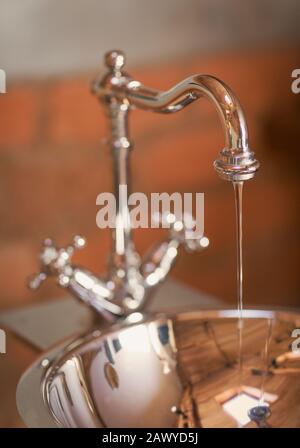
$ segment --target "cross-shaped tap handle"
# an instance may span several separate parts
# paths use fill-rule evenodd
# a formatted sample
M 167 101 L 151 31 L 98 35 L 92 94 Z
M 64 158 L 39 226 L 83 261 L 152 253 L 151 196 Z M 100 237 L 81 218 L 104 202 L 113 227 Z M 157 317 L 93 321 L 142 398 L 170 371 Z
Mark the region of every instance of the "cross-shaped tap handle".
M 86 239 L 80 235 L 76 235 L 73 239 L 73 242 L 65 248 L 57 248 L 52 240 L 48 238 L 44 240 L 40 257 L 41 269 L 39 273 L 33 275 L 29 280 L 28 285 L 30 289 L 37 289 L 47 277 L 57 275 L 61 286 L 66 286 L 65 282 L 68 272 L 71 268 L 70 262 L 73 254 L 76 249 L 80 249 L 84 247 L 86 243 Z

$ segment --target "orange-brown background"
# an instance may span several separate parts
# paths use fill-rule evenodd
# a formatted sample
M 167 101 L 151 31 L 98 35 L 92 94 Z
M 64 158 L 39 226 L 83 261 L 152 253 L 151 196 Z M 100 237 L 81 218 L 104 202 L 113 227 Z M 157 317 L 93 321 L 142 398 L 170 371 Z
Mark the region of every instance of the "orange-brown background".
M 110 154 L 103 141 L 107 136 L 106 121 L 101 107 L 89 91 L 89 82 L 98 74 L 96 69 L 85 74 L 53 76 L 49 79 L 8 82 L 7 94 L 0 97 L 0 244 L 0 308 L 19 306 L 64 295 L 49 281 L 35 294 L 25 288 L 25 277 L 38 269 L 37 255 L 43 238 L 50 235 L 60 244 L 66 244 L 74 234 L 80 232 L 88 237 L 88 247 L 76 254 L 75 261 L 100 273 L 104 271 L 110 242 L 109 232 L 97 229 L 95 219 L 97 210 L 95 199 L 100 192 L 111 190 L 112 179 Z M 240 98 L 248 120 L 251 147 L 261 162 L 261 170 L 255 179 L 245 185 L 244 195 L 245 271 L 245 300 L 247 304 L 286 305 L 299 305 L 299 237 L 298 216 L 300 96 L 291 92 L 291 71 L 299 65 L 298 48 L 285 47 L 277 49 L 230 51 L 209 55 L 181 57 L 165 63 L 134 65 L 128 61 L 127 70 L 145 85 L 165 90 L 190 74 L 204 72 L 218 76 L 228 83 Z M 132 155 L 133 190 L 149 193 L 153 191 L 205 192 L 205 230 L 211 242 L 210 248 L 200 254 L 182 254 L 173 272 L 174 277 L 235 305 L 235 227 L 232 185 L 218 179 L 212 167 L 212 162 L 223 145 L 223 135 L 217 115 L 211 105 L 201 100 L 182 112 L 171 116 L 163 116 L 135 110 L 131 115 L 131 136 L 135 145 Z M 134 238 L 141 253 L 162 235 L 158 230 L 136 230 Z
M 299 306 L 299 188 L 300 96 L 291 92 L 291 72 L 300 66 L 300 9 L 298 0 L 153 0 L 67 0 L 53 1 L 23 0 L 19 2 L 0 0 L 0 67 L 7 73 L 7 93 L 0 96 L 0 311 L 63 296 L 65 292 L 48 280 L 35 294 L 25 288 L 26 277 L 38 269 L 38 254 L 42 239 L 50 235 L 60 244 L 67 244 L 78 231 L 88 237 L 88 246 L 76 254 L 73 260 L 99 273 L 103 272 L 110 245 L 109 231 L 96 229 L 96 195 L 111 188 L 112 183 L 110 154 L 103 141 L 108 136 L 103 110 L 89 92 L 89 83 L 103 68 L 100 61 L 104 52 L 115 47 L 125 50 L 128 56 L 127 71 L 150 88 L 166 89 L 193 73 L 204 72 L 216 75 L 228 83 L 240 98 L 248 120 L 251 146 L 261 163 L 261 170 L 255 179 L 246 184 L 244 193 L 245 273 L 245 305 Z M 205 228 L 212 245 L 199 255 L 182 253 L 172 275 L 183 282 L 218 297 L 234 307 L 236 302 L 235 259 L 235 224 L 232 185 L 217 178 L 211 163 L 223 145 L 223 133 L 216 113 L 210 104 L 202 99 L 180 113 L 166 116 L 133 110 L 131 118 L 131 137 L 135 144 L 132 154 L 133 190 L 146 192 L 205 192 Z M 15 389 L 21 374 L 38 353 L 8 331 L 7 355 L 0 355 L 0 426 L 23 426 L 15 406 Z M 163 234 L 157 230 L 137 230 L 134 235 L 138 249 L 143 252 Z

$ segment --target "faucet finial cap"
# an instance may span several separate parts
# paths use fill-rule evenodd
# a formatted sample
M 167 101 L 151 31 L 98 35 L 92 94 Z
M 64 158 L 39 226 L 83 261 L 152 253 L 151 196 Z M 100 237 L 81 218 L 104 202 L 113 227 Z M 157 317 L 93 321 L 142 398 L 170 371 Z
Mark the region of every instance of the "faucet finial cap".
M 119 50 L 114 50 L 107 52 L 105 55 L 105 63 L 108 68 L 113 71 L 119 71 L 124 67 L 125 63 L 125 56 L 123 52 Z

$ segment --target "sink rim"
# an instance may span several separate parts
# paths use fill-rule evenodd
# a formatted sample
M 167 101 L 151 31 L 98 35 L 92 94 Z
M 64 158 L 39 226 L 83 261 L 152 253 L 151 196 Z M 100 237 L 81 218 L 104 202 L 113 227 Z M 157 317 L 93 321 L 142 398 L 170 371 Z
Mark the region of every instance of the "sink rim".
M 227 308 L 223 307 L 219 309 L 208 309 L 194 308 L 186 310 L 176 310 L 168 312 L 146 313 L 142 314 L 141 320 L 132 323 L 128 318 L 118 321 L 113 325 L 106 323 L 99 327 L 91 327 L 91 329 L 83 334 L 78 334 L 55 345 L 52 349 L 45 351 L 38 357 L 36 361 L 29 366 L 22 375 L 18 383 L 16 391 L 16 398 L 17 408 L 20 415 L 27 427 L 38 428 L 55 428 L 59 427 L 47 404 L 45 396 L 45 385 L 54 367 L 59 365 L 65 356 L 71 351 L 98 337 L 102 337 L 113 332 L 124 330 L 127 328 L 147 323 L 161 319 L 172 318 L 182 322 L 192 320 L 199 318 L 239 318 L 239 313 L 237 309 Z M 258 308 L 256 307 L 243 310 L 243 317 L 257 319 L 276 318 L 286 321 L 296 321 L 300 323 L 300 310 L 291 308 Z M 44 360 L 48 361 L 47 365 Z

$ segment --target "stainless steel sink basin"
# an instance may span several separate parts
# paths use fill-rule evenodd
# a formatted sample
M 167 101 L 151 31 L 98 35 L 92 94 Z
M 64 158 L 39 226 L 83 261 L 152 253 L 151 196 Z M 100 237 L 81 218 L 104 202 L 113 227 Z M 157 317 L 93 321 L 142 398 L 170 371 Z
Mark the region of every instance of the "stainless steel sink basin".
M 242 393 L 250 399 L 258 399 L 263 381 L 271 414 L 267 423 L 273 427 L 300 427 L 300 357 L 291 356 L 292 331 L 300 325 L 300 313 L 276 311 L 244 310 L 243 351 L 243 376 L 240 384 L 237 357 L 237 310 L 189 311 L 173 315 L 158 315 L 145 317 L 138 313 L 131 314 L 123 323 L 104 329 L 96 330 L 70 343 L 65 343 L 44 354 L 21 378 L 17 391 L 18 408 L 26 424 L 31 427 L 215 427 L 256 426 L 254 421 L 241 423 L 230 413 L 225 405 Z M 273 324 L 267 372 L 262 356 L 270 322 Z

